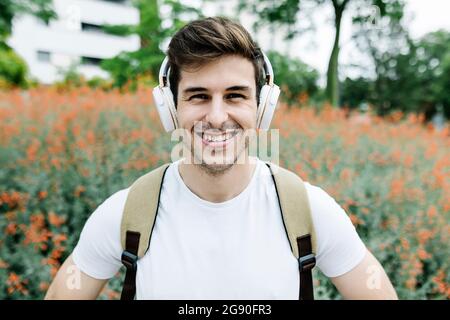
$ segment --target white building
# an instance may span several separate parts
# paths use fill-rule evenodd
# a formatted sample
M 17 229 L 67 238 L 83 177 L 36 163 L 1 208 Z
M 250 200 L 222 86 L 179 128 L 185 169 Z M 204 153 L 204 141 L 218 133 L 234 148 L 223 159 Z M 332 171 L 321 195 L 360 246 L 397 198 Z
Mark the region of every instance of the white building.
M 130 0 L 53 0 L 54 8 L 58 17 L 47 25 L 32 16 L 23 16 L 14 21 L 12 34 L 8 42 L 11 47 L 27 62 L 31 76 L 44 83 L 51 83 L 60 78 L 63 71 L 68 69 L 72 65 L 78 65 L 77 71 L 81 73 L 87 78 L 91 78 L 95 76 L 108 77 L 107 73 L 99 67 L 100 60 L 112 57 L 123 51 L 133 51 L 139 49 L 140 43 L 138 36 L 121 37 L 103 33 L 100 27 L 105 24 L 137 24 L 139 20 L 139 11 L 131 5 Z

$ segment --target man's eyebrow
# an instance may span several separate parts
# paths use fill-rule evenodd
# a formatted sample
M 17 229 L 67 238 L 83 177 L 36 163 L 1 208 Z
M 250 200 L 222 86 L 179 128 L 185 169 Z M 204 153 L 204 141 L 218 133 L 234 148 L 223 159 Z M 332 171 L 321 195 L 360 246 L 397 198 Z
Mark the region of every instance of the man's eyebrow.
M 184 95 L 185 94 L 190 93 L 200 92 L 209 91 L 206 88 L 202 87 L 189 87 L 183 90 Z
M 225 90 L 228 91 L 250 91 L 250 87 L 248 86 L 231 86 L 233 87 L 229 87 Z
M 203 87 L 189 87 L 183 90 L 183 94 L 187 94 L 191 93 L 202 92 L 208 91 L 208 89 Z M 234 86 L 226 88 L 226 91 L 250 91 L 250 87 L 248 86 L 243 86 L 237 85 L 239 86 Z

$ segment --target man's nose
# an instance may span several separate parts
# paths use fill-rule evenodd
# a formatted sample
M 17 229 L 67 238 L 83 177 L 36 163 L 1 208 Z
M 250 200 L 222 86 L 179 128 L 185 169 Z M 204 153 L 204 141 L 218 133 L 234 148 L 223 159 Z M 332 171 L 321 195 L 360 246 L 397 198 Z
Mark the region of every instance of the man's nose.
M 217 97 L 213 97 L 206 116 L 205 121 L 209 122 L 213 128 L 221 128 L 224 122 L 228 120 L 228 114 L 226 108 L 226 104 L 222 99 L 222 98 Z

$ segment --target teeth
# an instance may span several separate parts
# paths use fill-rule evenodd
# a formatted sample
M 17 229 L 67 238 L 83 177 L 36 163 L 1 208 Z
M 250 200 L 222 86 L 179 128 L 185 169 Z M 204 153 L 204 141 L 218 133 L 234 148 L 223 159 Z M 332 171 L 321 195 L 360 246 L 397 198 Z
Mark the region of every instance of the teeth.
M 226 133 L 226 134 L 218 136 L 213 135 L 203 134 L 203 138 L 208 141 L 210 142 L 214 142 L 223 141 L 230 139 L 233 135 L 232 133 Z

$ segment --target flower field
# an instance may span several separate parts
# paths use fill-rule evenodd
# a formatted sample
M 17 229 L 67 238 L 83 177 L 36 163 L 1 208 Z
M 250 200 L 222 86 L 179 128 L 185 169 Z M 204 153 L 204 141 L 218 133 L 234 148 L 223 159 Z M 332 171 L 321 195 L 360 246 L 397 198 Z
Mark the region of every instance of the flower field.
M 151 88 L 142 88 L 134 92 L 105 91 L 83 88 L 62 91 L 52 87 L 0 92 L 0 299 L 42 299 L 59 266 L 73 249 L 86 219 L 100 203 L 113 193 L 130 185 L 136 178 L 157 165 L 169 161 L 172 143 L 169 135 L 163 132 L 151 100 Z M 450 134 L 448 125 L 441 131 L 421 124 L 421 117 L 397 113 L 384 119 L 373 116 L 356 116 L 345 111 L 325 107 L 320 110 L 310 107 L 290 109 L 281 104 L 271 127 L 280 128 L 280 164 L 296 172 L 304 179 L 323 188 L 345 209 L 364 241 L 385 268 L 401 299 L 450 299 L 449 237 L 450 233 Z M 340 297 L 328 280 L 316 271 L 316 298 L 332 299 Z M 122 273 L 117 275 L 102 292 L 101 299 L 118 299 Z

